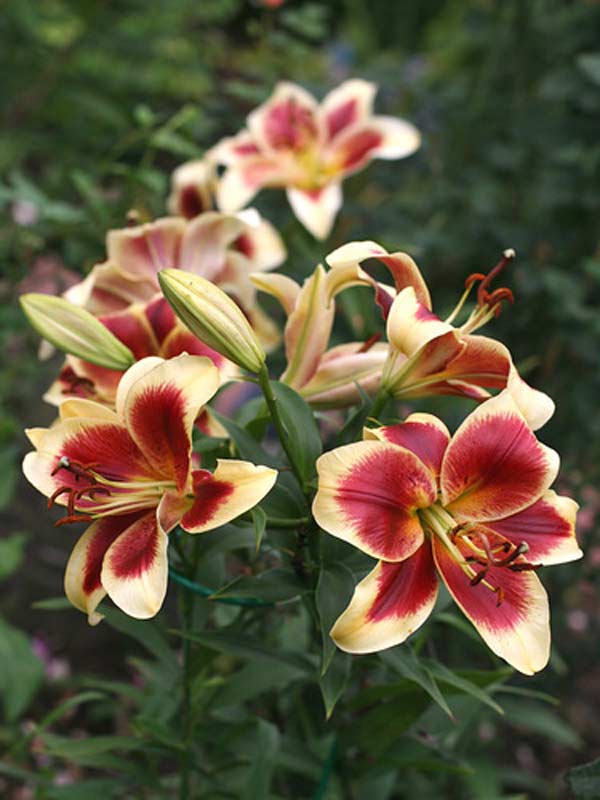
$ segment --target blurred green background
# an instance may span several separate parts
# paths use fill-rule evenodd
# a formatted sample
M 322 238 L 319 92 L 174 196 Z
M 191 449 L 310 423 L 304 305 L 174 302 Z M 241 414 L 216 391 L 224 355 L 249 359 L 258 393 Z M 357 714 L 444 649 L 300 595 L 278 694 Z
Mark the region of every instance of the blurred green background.
M 344 184 L 346 202 L 328 246 L 316 244 L 294 221 L 277 191 L 259 195 L 256 206 L 281 229 L 290 253 L 286 272 L 305 276 L 331 248 L 351 239 L 367 238 L 413 254 L 431 285 L 436 309 L 451 307 L 469 273 L 489 270 L 505 247 L 515 247 L 518 257 L 505 280 L 517 299 L 486 331 L 508 343 L 526 379 L 553 396 L 558 410 L 540 437 L 562 454 L 561 489 L 581 501 L 580 537 L 587 554 L 582 562 L 543 573 L 553 601 L 554 656 L 544 674 L 515 684 L 560 698 L 559 707 L 534 702 L 528 711 L 515 694 L 505 720 L 483 712 L 449 731 L 457 765 L 469 758 L 473 770 L 440 776 L 411 764 L 404 782 L 370 797 L 530 798 L 569 797 L 563 773 L 572 766 L 595 758 L 600 748 L 600 614 L 599 591 L 600 541 L 595 533 L 600 469 L 600 248 L 600 3 L 595 0 L 404 0 L 335 0 L 328 2 L 237 0 L 113 0 L 4 0 L 0 15 L 0 303 L 0 591 L 0 689 L 4 695 L 0 747 L 10 751 L 0 770 L 0 795 L 21 800 L 27 797 L 79 797 L 68 783 L 101 767 L 35 751 L 35 738 L 12 750 L 34 720 L 84 686 L 87 674 L 126 680 L 136 651 L 108 625 L 91 631 L 75 613 L 32 610 L 32 602 L 60 594 L 63 566 L 74 537 L 52 527 L 43 512 L 44 501 L 20 478 L 20 458 L 27 448 L 22 427 L 50 423 L 54 411 L 39 400 L 59 362 L 38 362 L 36 337 L 27 328 L 16 301 L 20 291 L 59 291 L 103 257 L 105 230 L 123 226 L 127 210 L 134 207 L 150 217 L 164 214 L 170 171 L 241 127 L 247 112 L 268 96 L 277 79 L 293 79 L 320 96 L 349 76 L 378 82 L 377 111 L 408 117 L 423 133 L 423 149 L 405 162 L 377 162 Z M 63 723 L 62 732 L 123 729 L 127 721 L 89 717 L 79 709 Z M 453 417 L 456 406 L 443 400 L 439 409 Z M 34 774 L 50 776 L 35 788 Z

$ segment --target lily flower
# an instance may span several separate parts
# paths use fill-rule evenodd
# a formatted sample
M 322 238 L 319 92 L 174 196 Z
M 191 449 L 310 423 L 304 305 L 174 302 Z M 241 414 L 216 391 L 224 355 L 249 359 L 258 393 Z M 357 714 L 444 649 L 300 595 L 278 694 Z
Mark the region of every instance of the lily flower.
M 157 356 L 167 360 L 184 353 L 208 357 L 220 371 L 221 381 L 225 382 L 238 374 L 237 367 L 191 333 L 178 321 L 168 303 L 161 295 L 146 304 L 136 303 L 121 311 L 99 316 L 98 321 L 129 349 L 136 362 L 148 356 Z M 108 369 L 69 354 L 63 365 L 58 378 L 44 395 L 46 401 L 57 406 L 70 397 L 86 398 L 109 406 L 115 406 L 118 387 L 125 370 Z
M 539 443 L 507 389 L 474 409 L 451 438 L 443 422 L 429 414 L 411 414 L 404 423 L 365 431 L 365 440 L 327 452 L 318 460 L 319 486 L 313 508 L 315 519 L 325 531 L 348 542 L 379 561 L 373 570 L 357 585 L 352 600 L 333 627 L 330 635 L 341 649 L 355 654 L 382 650 L 401 643 L 426 621 L 433 609 L 438 589 L 436 573 L 492 651 L 524 674 L 533 674 L 544 667 L 549 657 L 550 639 L 548 598 L 535 570 L 542 565 L 563 563 L 582 557 L 573 531 L 577 505 L 572 499 L 555 494 L 550 488 L 559 470 L 559 457 L 555 451 Z
M 346 287 L 363 282 L 354 269 L 343 274 L 328 272 L 319 264 L 313 273 L 301 286 L 289 277 L 278 274 L 254 274 L 250 277 L 257 288 L 275 297 L 281 304 L 288 317 L 284 332 L 284 337 L 287 366 L 280 380 L 293 388 L 313 406 L 321 408 L 340 408 L 360 402 L 360 391 L 375 395 L 379 386 L 383 365 L 387 356 L 388 346 L 374 341 L 346 343 L 327 349 L 333 326 L 335 310 L 334 296 Z
M 374 116 L 372 109 L 377 86 L 366 81 L 354 79 L 345 82 L 332 91 L 318 104 L 314 97 L 298 85 L 287 82 L 278 83 L 271 97 L 248 116 L 247 127 L 235 136 L 222 140 L 208 156 L 227 167 L 217 189 L 218 206 L 228 213 L 244 207 L 259 190 L 265 187 L 284 187 L 295 216 L 319 240 L 327 237 L 342 203 L 341 183 L 344 178 L 363 169 L 373 158 L 396 159 L 407 157 L 417 150 L 420 144 L 420 134 L 413 125 L 401 119 L 387 116 Z
M 128 615 L 142 619 L 154 616 L 161 607 L 167 588 L 168 565 L 167 560 L 168 534 L 178 525 L 193 535 L 219 527 L 255 506 L 272 489 L 277 473 L 272 469 L 237 460 L 218 460 L 215 472 L 195 468 L 192 459 L 192 427 L 204 404 L 212 397 L 219 385 L 219 371 L 208 358 L 182 355 L 167 361 L 153 356 L 137 362 L 124 374 L 118 386 L 115 411 L 87 399 L 69 399 L 60 406 L 60 420 L 49 429 L 31 429 L 27 433 L 36 450 L 26 455 L 22 468 L 28 480 L 49 499 L 48 506 L 66 505 L 66 515 L 57 525 L 79 522 L 91 523 L 74 548 L 66 568 L 65 591 L 73 605 L 87 614 L 91 625 L 102 619 L 95 609 L 106 594 Z
M 66 292 L 65 297 L 76 305 L 82 306 L 97 316 L 123 310 L 135 302 L 148 302 L 159 292 L 158 271 L 175 267 L 203 277 L 215 283 L 233 298 L 243 309 L 255 330 L 268 347 L 277 344 L 277 335 L 274 325 L 255 303 L 255 289 L 249 279 L 249 272 L 273 269 L 284 261 L 286 252 L 282 241 L 275 229 L 254 210 L 250 209 L 238 215 L 227 215 L 216 212 L 205 212 L 191 221 L 176 217 L 167 217 L 148 223 L 108 232 L 106 242 L 107 260 L 95 266 L 84 280 Z
M 532 388 L 518 375 L 508 348 L 496 340 L 474 333 L 499 314 L 504 301 L 513 302 L 512 292 L 506 288 L 490 289 L 491 283 L 515 256 L 514 250 L 506 250 L 500 262 L 486 275 L 477 273 L 468 277 L 465 290 L 456 307 L 446 320 L 441 320 L 433 311 L 429 292 L 415 262 L 405 253 L 389 253 L 374 242 L 354 242 L 339 248 L 326 258 L 333 270 L 363 269 L 359 266 L 369 259 L 375 259 L 385 264 L 395 279 L 397 293 L 394 298 L 380 290 L 377 299 L 387 320 L 386 331 L 389 344 L 389 354 L 383 369 L 381 384 L 395 399 L 418 398 L 437 394 L 465 396 L 480 401 L 490 397 L 489 389 L 510 389 L 533 429 L 541 427 L 553 415 L 554 405 L 548 396 Z M 472 289 L 478 283 L 476 306 L 464 323 L 457 327 L 453 323 L 461 311 Z M 407 273 L 413 276 L 410 284 L 406 279 Z

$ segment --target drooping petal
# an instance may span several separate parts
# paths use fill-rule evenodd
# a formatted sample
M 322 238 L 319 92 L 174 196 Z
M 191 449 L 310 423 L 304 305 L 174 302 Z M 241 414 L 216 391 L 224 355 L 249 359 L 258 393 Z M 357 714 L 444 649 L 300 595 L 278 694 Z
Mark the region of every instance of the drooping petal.
M 416 552 L 404 561 L 397 563 L 380 562 L 356 587 L 352 600 L 331 630 L 330 635 L 340 649 L 355 654 L 375 652 L 400 644 L 424 623 L 431 613 L 437 596 L 438 585 L 429 542 L 424 542 Z
M 351 342 L 334 347 L 325 352 L 319 363 L 318 368 L 309 381 L 300 388 L 299 393 L 315 408 L 341 408 L 361 402 L 361 395 L 357 385 L 362 391 L 371 396 L 376 393 L 380 383 L 382 370 L 387 354 L 388 347 L 385 343 L 376 344 L 364 353 L 359 342 Z
M 351 266 L 357 267 L 369 259 L 376 259 L 385 265 L 393 277 L 396 290 L 400 292 L 408 287 L 412 287 L 417 301 L 428 309 L 431 309 L 431 299 L 427 285 L 418 267 L 412 258 L 406 253 L 398 252 L 390 254 L 382 247 L 373 241 L 357 241 L 343 245 L 325 257 L 333 272 Z
M 200 409 L 215 393 L 220 383 L 219 372 L 209 359 L 197 356 L 181 355 L 166 361 L 161 361 L 128 385 L 124 394 L 119 386 L 117 408 L 132 436 L 159 476 L 174 479 L 178 490 L 182 491 L 189 479 L 192 428 Z M 139 369 L 142 360 L 132 368 Z
M 413 453 L 399 447 L 378 441 L 363 441 L 338 448 L 323 455 L 317 461 L 319 485 L 313 506 L 313 514 L 318 524 L 329 533 L 352 544 L 372 557 L 388 561 L 402 561 L 414 553 L 423 542 L 423 533 L 417 514 L 418 509 L 431 505 L 436 500 L 436 483 L 433 475 Z
M 156 281 L 156 275 L 159 270 L 178 265 L 181 240 L 186 227 L 186 221 L 177 217 L 167 217 L 143 225 L 117 230 L 109 231 L 106 242 L 108 259 L 126 272 L 138 277 Z
M 158 526 L 156 513 L 152 511 L 131 524 L 109 547 L 104 558 L 100 577 L 102 585 L 115 604 L 128 615 L 140 619 L 145 619 L 155 616 L 161 608 L 167 590 L 168 566 L 167 554 L 168 542 L 168 535 Z
M 364 428 L 364 440 L 375 439 L 397 445 L 414 453 L 435 475 L 439 475 L 444 454 L 450 440 L 450 435 L 446 425 L 438 418 L 428 413 L 412 413 L 403 423 L 375 428 Z
M 253 273 L 250 277 L 254 285 L 260 290 L 276 298 L 282 306 L 285 312 L 289 315 L 293 312 L 299 296 L 301 288 L 293 279 L 285 275 L 277 273 L 269 274 Z
M 132 524 L 143 516 L 143 512 L 106 517 L 94 521 L 76 543 L 68 561 L 64 578 L 65 595 L 74 606 L 88 615 L 88 621 L 92 626 L 101 621 L 102 615 L 96 613 L 96 608 L 107 593 L 101 582 L 102 563 L 107 550 L 120 535 Z
M 322 133 L 317 115 L 317 104 L 313 96 L 300 86 L 286 81 L 278 82 L 271 97 L 248 116 L 248 128 L 259 146 L 270 152 L 290 151 L 300 153 L 314 146 L 322 137 Z
M 575 534 L 575 524 L 578 505 L 572 498 L 558 495 L 551 489 L 532 505 L 520 512 L 502 519 L 486 521 L 484 527 L 504 537 L 517 546 L 524 541 L 529 546 L 525 556 L 529 563 L 546 565 L 563 563 L 575 560 L 582 556 Z
M 287 188 L 287 198 L 296 217 L 314 237 L 321 240 L 326 238 L 330 233 L 337 214 L 342 204 L 342 192 L 340 184 L 336 182 L 332 182 L 319 189 L 309 190 L 294 188 Z
M 529 386 L 520 376 L 512 362 L 507 383 L 507 388 L 517 406 L 529 425 L 534 431 L 542 427 L 553 416 L 555 405 L 552 399 L 544 393 Z
M 327 302 L 326 289 L 326 276 L 322 266 L 318 265 L 313 274 L 304 283 L 298 295 L 294 308 L 287 321 L 284 333 L 287 367 L 281 379 L 291 386 L 298 388 L 307 383 L 314 374 L 325 351 L 330 337 L 335 312 L 334 305 Z
M 442 504 L 459 520 L 483 521 L 500 518 L 525 509 L 541 497 L 556 477 L 559 466 L 559 458 L 556 452 L 538 442 L 507 390 L 484 402 L 469 415 L 453 436 L 443 459 L 441 474 Z
M 234 519 L 252 508 L 260 502 L 272 488 L 277 478 L 277 471 L 264 466 L 256 466 L 248 462 L 236 460 L 218 460 L 216 470 L 212 474 L 204 469 L 193 472 L 193 489 L 194 497 L 193 504 L 181 520 L 182 527 L 190 533 L 198 533 L 214 529 Z
M 436 565 L 451 595 L 476 628 L 490 649 L 520 672 L 530 675 L 542 669 L 548 661 L 550 649 L 549 610 L 547 595 L 538 577 L 531 571 L 514 572 L 504 568 L 490 567 L 485 579 L 475 585 L 470 585 L 470 578 L 438 539 L 434 536 L 433 549 Z M 502 597 L 496 592 L 496 588 L 502 589 Z
M 330 141 L 347 128 L 370 117 L 377 88 L 376 84 L 360 79 L 352 79 L 344 82 L 326 95 L 320 104 L 319 113 L 323 121 L 328 141 Z
M 387 322 L 387 336 L 391 345 L 399 351 L 409 357 L 418 352 L 425 344 L 447 333 L 456 333 L 451 325 L 442 321 L 424 304 L 420 302 L 413 287 L 408 287 L 401 290 L 393 302 Z

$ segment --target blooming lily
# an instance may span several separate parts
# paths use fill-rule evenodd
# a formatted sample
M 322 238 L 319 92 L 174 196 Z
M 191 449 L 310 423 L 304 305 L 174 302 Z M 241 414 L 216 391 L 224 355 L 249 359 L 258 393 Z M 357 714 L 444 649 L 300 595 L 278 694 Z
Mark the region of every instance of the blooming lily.
M 238 302 L 248 316 L 254 328 L 266 344 L 275 345 L 277 337 L 273 324 L 258 307 L 255 301 L 255 291 L 248 277 L 251 271 L 271 270 L 285 259 L 285 248 L 275 229 L 251 209 L 235 216 L 212 212 L 202 214 L 191 221 L 176 217 L 167 217 L 145 224 L 108 232 L 106 242 L 108 260 L 95 266 L 84 280 L 64 293 L 66 298 L 97 315 L 123 310 L 135 302 L 149 302 L 159 290 L 158 273 L 162 269 L 174 267 L 199 275 L 217 284 Z
M 285 82 L 278 83 L 270 98 L 249 115 L 246 129 L 216 145 L 208 156 L 227 167 L 217 189 L 217 201 L 220 208 L 229 213 L 241 209 L 262 187 L 286 187 L 288 199 L 297 218 L 316 238 L 323 239 L 328 235 L 342 203 L 341 181 L 349 175 L 363 169 L 373 158 L 396 159 L 411 155 L 420 145 L 419 131 L 407 121 L 386 116 L 373 116 L 372 108 L 377 86 L 369 82 L 355 79 L 346 81 L 328 94 L 319 105 L 312 95 L 296 84 Z
M 330 632 L 338 647 L 354 654 L 378 651 L 401 643 L 430 617 L 437 595 L 436 569 L 451 595 L 493 651 L 523 673 L 532 674 L 544 667 L 549 657 L 550 636 L 548 598 L 535 571 L 539 566 L 571 561 L 582 556 L 573 533 L 577 503 L 550 490 L 559 468 L 558 454 L 538 442 L 508 390 L 476 407 L 451 438 L 443 422 L 429 414 L 412 414 L 404 423 L 365 431 L 365 440 L 336 449 L 318 459 L 319 487 L 312 511 L 321 528 L 379 560 L 377 565 L 357 586 L 351 601 Z
M 533 429 L 541 427 L 553 414 L 554 404 L 548 397 L 529 386 L 517 373 L 508 349 L 498 341 L 474 333 L 498 314 L 504 300 L 512 301 L 512 293 L 506 288 L 490 289 L 491 282 L 514 257 L 514 251 L 507 250 L 498 264 L 487 275 L 476 273 L 467 279 L 465 291 L 451 315 L 444 322 L 433 313 L 429 291 L 415 263 L 404 253 L 389 253 L 374 242 L 354 242 L 339 248 L 326 258 L 334 272 L 358 267 L 369 259 L 376 259 L 385 264 L 394 277 L 398 294 L 392 300 L 389 294 L 379 291 L 377 298 L 387 319 L 386 332 L 390 347 L 382 377 L 382 386 L 396 399 L 408 399 L 437 394 L 466 396 L 480 401 L 490 397 L 489 389 L 510 389 Z M 461 310 L 472 288 L 478 282 L 476 306 L 464 323 L 457 328 L 452 324 Z M 408 269 L 414 277 L 410 283 L 404 278 Z M 535 419 L 530 413 L 535 409 Z
M 181 355 L 168 361 L 153 356 L 137 362 L 124 374 L 118 386 L 115 411 L 87 399 L 69 399 L 60 406 L 60 420 L 49 429 L 33 429 L 27 432 L 36 450 L 26 455 L 23 466 L 26 478 L 49 499 L 48 505 L 66 505 L 67 515 L 57 523 L 92 522 L 74 548 L 66 568 L 65 591 L 72 604 L 86 613 L 92 625 L 102 619 L 95 609 L 106 594 L 126 613 L 137 618 L 151 618 L 161 607 L 166 591 L 168 533 L 178 525 L 190 533 L 200 533 L 223 525 L 256 505 L 271 489 L 277 476 L 273 469 L 237 460 L 218 460 L 215 472 L 192 468 L 192 428 L 203 404 L 210 399 L 219 386 L 219 371 L 207 357 Z
M 136 361 L 152 355 L 168 359 L 184 353 L 208 357 L 219 370 L 223 382 L 237 374 L 236 366 L 188 331 L 176 318 L 167 301 L 160 296 L 147 303 L 135 303 L 124 310 L 99 316 L 98 321 L 129 349 Z M 57 379 L 44 396 L 45 401 L 58 405 L 70 396 L 89 399 L 111 406 L 115 404 L 119 382 L 125 370 L 108 369 L 71 355 L 66 360 Z
M 374 395 L 379 386 L 382 370 L 387 354 L 388 346 L 375 341 L 346 343 L 327 349 L 332 330 L 335 310 L 334 296 L 343 289 L 363 281 L 356 277 L 356 270 L 349 270 L 343 274 L 327 272 L 319 264 L 314 272 L 301 286 L 289 277 L 278 274 L 253 274 L 251 278 L 257 288 L 277 298 L 288 316 L 284 333 L 287 367 L 281 377 L 282 381 L 292 387 L 313 406 L 322 408 L 343 407 L 360 401 L 360 390 Z

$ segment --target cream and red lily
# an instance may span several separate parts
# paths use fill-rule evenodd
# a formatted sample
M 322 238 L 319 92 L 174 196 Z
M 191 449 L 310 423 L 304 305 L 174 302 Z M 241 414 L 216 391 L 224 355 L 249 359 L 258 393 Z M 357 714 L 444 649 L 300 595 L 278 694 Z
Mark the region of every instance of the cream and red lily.
M 178 268 L 201 276 L 217 284 L 243 308 L 255 330 L 267 346 L 277 344 L 277 334 L 273 324 L 256 304 L 254 287 L 249 279 L 250 272 L 274 269 L 284 261 L 286 252 L 281 239 L 273 227 L 252 208 L 238 215 L 228 215 L 215 212 L 204 213 L 190 221 L 179 217 L 164 217 L 153 222 L 108 232 L 106 242 L 107 260 L 95 266 L 84 280 L 64 293 L 66 298 L 97 316 L 124 310 L 135 302 L 149 302 L 159 290 L 158 271 L 167 268 Z
M 365 431 L 365 441 L 343 446 L 318 459 L 319 487 L 312 511 L 322 529 L 350 543 L 379 561 L 376 566 L 356 587 L 353 599 L 332 628 L 331 635 L 341 649 L 354 653 L 374 652 L 399 644 L 423 624 L 433 610 L 438 590 L 437 572 L 456 602 L 495 653 L 525 674 L 533 674 L 547 664 L 550 644 L 548 597 L 535 571 L 539 566 L 571 561 L 582 556 L 573 531 L 577 505 L 571 498 L 558 496 L 550 488 L 559 470 L 559 456 L 537 440 L 508 390 L 476 407 L 451 438 L 443 422 L 429 414 L 411 414 L 404 423 Z
M 420 134 L 414 126 L 403 120 L 387 116 L 374 116 L 372 109 L 377 86 L 369 82 L 355 79 L 346 81 L 328 94 L 319 105 L 312 95 L 296 84 L 284 82 L 278 84 L 270 98 L 249 115 L 246 128 L 235 136 L 222 140 L 208 156 L 227 167 L 217 189 L 217 203 L 222 210 L 232 212 L 244 207 L 259 190 L 265 187 L 284 187 L 296 217 L 316 238 L 323 239 L 328 235 L 342 203 L 341 183 L 344 178 L 364 168 L 373 158 L 398 159 L 411 155 L 420 146 Z
M 360 390 L 372 395 L 377 392 L 388 349 L 387 345 L 373 340 L 365 342 L 349 342 L 327 349 L 333 326 L 335 310 L 334 296 L 343 289 L 362 281 L 356 278 L 356 269 L 341 273 L 326 272 L 319 264 L 314 272 L 301 286 L 289 277 L 278 274 L 253 274 L 252 279 L 257 288 L 277 298 L 288 317 L 284 332 L 284 338 L 287 366 L 280 380 L 292 387 L 314 407 L 339 408 L 360 402 Z
M 166 593 L 168 569 L 167 556 L 168 533 L 178 525 L 190 533 L 201 533 L 225 524 L 256 505 L 271 489 L 277 476 L 273 469 L 237 460 L 218 460 L 215 472 L 195 468 L 192 458 L 192 428 L 202 406 L 215 394 L 220 382 L 218 370 L 207 357 L 181 355 L 167 361 L 152 356 L 137 362 L 124 374 L 118 386 L 115 411 L 87 399 L 69 399 L 60 406 L 60 420 L 49 429 L 33 429 L 27 432 L 36 450 L 26 455 L 22 469 L 30 482 L 50 499 L 48 505 L 66 505 L 66 516 L 57 523 L 86 522 L 91 523 L 74 548 L 65 573 L 65 593 L 74 606 L 87 613 L 91 623 L 99 622 L 98 604 L 106 594 L 126 613 L 136 618 L 149 618 L 159 611 Z
M 394 298 L 379 289 L 377 298 L 387 322 L 386 332 L 389 343 L 389 354 L 383 369 L 382 386 L 396 399 L 418 398 L 437 394 L 466 396 L 480 401 L 490 397 L 489 389 L 510 389 L 533 429 L 539 428 L 552 416 L 554 405 L 550 398 L 529 386 L 517 373 L 509 350 L 498 341 L 474 332 L 498 315 L 503 301 L 512 301 L 512 293 L 506 288 L 490 289 L 491 282 L 514 257 L 514 251 L 507 250 L 498 264 L 487 275 L 476 273 L 467 279 L 465 291 L 451 315 L 444 322 L 433 312 L 429 291 L 414 261 L 404 253 L 389 253 L 375 242 L 353 242 L 335 251 L 326 258 L 333 271 L 347 271 L 353 267 L 364 272 L 360 265 L 373 258 L 385 264 L 394 277 L 397 293 Z M 471 290 L 478 282 L 477 301 L 474 309 L 462 325 L 456 327 L 452 324 L 461 311 Z M 404 278 L 408 271 L 413 277 L 410 283 Z
M 168 359 L 184 353 L 208 357 L 219 370 L 222 383 L 239 373 L 236 366 L 188 331 L 177 319 L 167 301 L 162 296 L 158 296 L 147 304 L 136 303 L 121 311 L 103 315 L 98 318 L 117 339 L 128 347 L 137 361 L 150 356 L 155 356 Z M 69 397 L 85 398 L 111 406 L 115 404 L 119 382 L 124 372 L 99 366 L 72 356 L 68 356 L 57 379 L 46 393 L 43 398 L 54 405 L 59 405 Z
M 171 177 L 171 192 L 168 199 L 168 209 L 170 213 L 188 219 L 192 219 L 205 212 L 213 210 L 217 179 L 215 165 L 207 159 L 202 159 L 184 163 L 174 170 Z

